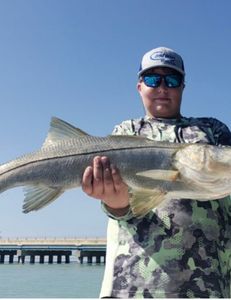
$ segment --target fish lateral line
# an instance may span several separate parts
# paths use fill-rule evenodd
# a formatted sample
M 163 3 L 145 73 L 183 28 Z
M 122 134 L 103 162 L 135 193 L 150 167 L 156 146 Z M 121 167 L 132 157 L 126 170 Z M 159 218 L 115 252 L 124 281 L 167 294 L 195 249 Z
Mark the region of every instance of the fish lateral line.
M 130 146 L 132 147 L 120 148 L 114 148 L 99 150 L 92 151 L 79 153 L 73 153 L 50 157 L 41 157 L 41 159 L 37 158 L 33 160 L 33 159 L 27 162 L 22 162 L 24 163 L 20 164 L 20 160 L 27 158 L 27 155 L 23 155 L 23 156 L 17 158 L 19 165 L 18 165 L 0 173 L 0 175 L 3 175 L 8 173 L 8 172 L 16 170 L 22 167 L 28 166 L 28 165 L 37 163 L 42 162 L 50 161 L 58 159 L 62 159 L 74 157 L 91 155 L 94 156 L 101 156 L 101 154 L 112 152 L 131 150 L 147 149 L 149 147 L 144 146 L 138 147 L 134 147 Z M 40 150 L 37 151 L 37 152 L 32 153 L 28 154 L 28 156 L 38 155 Z M 40 151 L 43 151 L 43 153 L 45 149 L 44 148 Z M 9 161 L 8 164 L 9 164 L 13 161 Z M 175 153 L 171 154 L 174 156 Z M 154 148 L 150 146 L 149 148 Z M 110 154 L 108 156 L 110 159 Z

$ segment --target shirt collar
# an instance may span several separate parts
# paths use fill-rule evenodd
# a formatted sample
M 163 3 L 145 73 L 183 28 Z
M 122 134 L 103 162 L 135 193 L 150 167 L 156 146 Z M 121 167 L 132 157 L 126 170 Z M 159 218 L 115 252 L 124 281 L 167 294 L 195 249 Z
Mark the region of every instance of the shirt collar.
M 171 119 L 165 118 L 157 118 L 146 115 L 144 118 L 145 121 L 153 122 L 169 124 L 174 124 L 179 123 L 183 121 L 184 117 L 180 116 L 179 118 L 169 118 Z

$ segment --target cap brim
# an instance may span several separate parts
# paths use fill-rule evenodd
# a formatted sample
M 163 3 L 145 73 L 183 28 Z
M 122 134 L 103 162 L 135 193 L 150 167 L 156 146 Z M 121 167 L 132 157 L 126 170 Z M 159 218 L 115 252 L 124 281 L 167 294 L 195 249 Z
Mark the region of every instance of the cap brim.
M 169 68 L 177 71 L 184 76 L 185 76 L 185 72 L 181 69 L 173 66 L 171 65 L 166 64 L 162 65 L 164 64 L 160 65 L 162 64 L 156 64 L 158 65 L 151 66 L 142 70 L 141 70 L 137 73 L 139 77 L 148 70 L 160 67 L 163 68 Z

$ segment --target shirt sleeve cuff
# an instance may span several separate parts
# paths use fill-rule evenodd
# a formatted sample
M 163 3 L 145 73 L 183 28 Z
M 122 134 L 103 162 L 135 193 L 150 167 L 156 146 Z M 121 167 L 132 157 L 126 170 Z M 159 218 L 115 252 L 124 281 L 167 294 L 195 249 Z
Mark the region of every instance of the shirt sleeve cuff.
M 101 203 L 101 207 L 105 214 L 109 217 L 115 220 L 119 220 L 118 221 L 120 220 L 127 221 L 133 217 L 132 211 L 130 207 L 129 208 L 126 214 L 122 216 L 117 216 L 108 211 L 107 207 L 102 201 Z

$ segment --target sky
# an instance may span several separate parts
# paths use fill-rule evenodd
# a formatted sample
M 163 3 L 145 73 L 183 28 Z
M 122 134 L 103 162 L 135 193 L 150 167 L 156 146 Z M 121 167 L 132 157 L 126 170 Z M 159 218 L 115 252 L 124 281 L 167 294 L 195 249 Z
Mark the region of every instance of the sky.
M 230 86 L 231 54 L 231 0 L 164 0 L 4 0 L 0 0 L 0 101 L 1 105 L 0 122 L 0 162 L 3 163 L 26 153 L 39 149 L 46 137 L 51 117 L 57 116 L 93 135 L 104 136 L 111 133 L 115 125 L 127 119 L 143 116 L 144 112 L 136 87 L 138 67 L 143 54 L 155 47 L 164 46 L 174 49 L 183 56 L 186 70 L 186 86 L 183 97 L 182 115 L 198 117 L 204 116 L 217 118 L 231 127 L 230 113 L 231 107 Z M 22 214 L 23 188 L 15 188 L 0 194 L 0 237 L 104 237 L 106 233 L 107 218 L 102 211 L 99 201 L 86 196 L 80 188 L 68 191 L 50 205 L 39 211 L 26 214 Z

